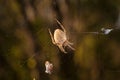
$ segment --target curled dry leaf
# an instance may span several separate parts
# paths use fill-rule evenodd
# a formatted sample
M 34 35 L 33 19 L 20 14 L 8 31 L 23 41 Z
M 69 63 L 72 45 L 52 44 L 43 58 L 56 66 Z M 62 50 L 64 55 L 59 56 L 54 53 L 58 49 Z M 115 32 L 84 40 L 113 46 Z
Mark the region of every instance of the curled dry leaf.
M 53 70 L 53 64 L 48 61 L 45 62 L 45 66 L 46 68 L 45 73 L 51 74 Z

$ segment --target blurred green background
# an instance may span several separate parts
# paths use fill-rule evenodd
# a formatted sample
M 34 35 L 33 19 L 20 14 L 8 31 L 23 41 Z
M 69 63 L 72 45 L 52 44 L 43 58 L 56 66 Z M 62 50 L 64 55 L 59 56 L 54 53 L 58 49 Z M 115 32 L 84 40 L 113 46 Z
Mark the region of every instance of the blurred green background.
M 111 27 L 114 28 L 116 23 L 120 23 L 118 19 L 120 12 L 120 0 L 0 0 L 0 80 L 120 80 L 120 32 L 119 30 L 111 32 L 112 33 L 108 35 L 86 34 L 81 33 L 86 32 L 99 31 L 103 27 L 107 28 Z M 69 40 L 74 43 L 73 47 L 77 50 L 73 51 L 69 50 L 68 54 L 62 53 L 56 46 L 52 44 L 50 36 L 48 32 L 48 27 L 53 31 L 59 27 L 54 19 L 57 18 L 65 27 L 67 31 L 67 35 L 69 36 Z M 45 73 L 45 60 L 52 62 L 54 67 L 51 75 Z

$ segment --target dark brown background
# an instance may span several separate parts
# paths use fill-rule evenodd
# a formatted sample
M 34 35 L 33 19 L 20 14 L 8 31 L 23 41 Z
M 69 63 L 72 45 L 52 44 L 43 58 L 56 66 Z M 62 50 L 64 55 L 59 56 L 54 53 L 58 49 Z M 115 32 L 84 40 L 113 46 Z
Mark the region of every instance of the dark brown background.
M 50 80 L 120 80 L 120 31 L 116 30 L 112 31 L 109 35 L 83 34 L 82 32 L 86 32 L 99 31 L 102 27 L 109 28 L 115 28 L 115 25 L 119 27 L 120 25 L 115 23 L 120 23 L 118 20 L 120 12 L 120 0 L 0 0 L 0 80 L 35 80 Z M 65 27 L 68 33 L 66 34 L 69 36 L 69 40 L 74 43 L 75 51 L 68 50 L 68 54 L 62 53 L 56 46 L 52 44 L 50 36 L 48 32 L 49 27 L 53 33 L 53 30 L 60 27 L 56 23 L 55 18 L 57 18 Z M 53 73 L 50 75 L 45 73 L 45 66 L 44 64 L 46 60 L 52 62 L 54 66 Z

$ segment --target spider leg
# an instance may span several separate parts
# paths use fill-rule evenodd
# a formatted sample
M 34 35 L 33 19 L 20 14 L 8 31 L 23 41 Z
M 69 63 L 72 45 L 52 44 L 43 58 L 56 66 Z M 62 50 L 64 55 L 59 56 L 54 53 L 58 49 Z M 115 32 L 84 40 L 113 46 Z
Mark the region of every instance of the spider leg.
M 54 44 L 56 44 L 52 34 L 49 28 L 48 30 L 52 40 L 53 45 Z
M 57 22 L 61 27 L 66 34 L 66 31 L 63 25 L 56 19 L 55 19 Z
M 67 42 L 68 44 L 73 45 L 73 43 L 72 43 L 67 40 Z
M 67 45 L 70 49 L 75 50 L 72 46 L 68 44 L 69 45 Z
M 58 46 L 61 51 L 65 53 L 67 53 L 63 47 L 64 46 L 60 45 Z

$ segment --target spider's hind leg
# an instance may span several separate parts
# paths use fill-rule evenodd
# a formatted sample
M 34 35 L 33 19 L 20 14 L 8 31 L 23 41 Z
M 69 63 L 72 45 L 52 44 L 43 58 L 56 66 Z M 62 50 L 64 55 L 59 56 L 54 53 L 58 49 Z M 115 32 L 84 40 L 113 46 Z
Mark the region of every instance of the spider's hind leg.
M 58 46 L 61 51 L 65 53 L 67 53 L 63 47 L 64 46 L 60 45 Z
M 68 47 L 73 50 L 75 50 L 72 46 L 68 44 Z
M 66 43 L 65 41 L 63 45 L 65 49 L 65 47 L 67 47 L 72 50 L 76 50 L 70 45 L 72 45 L 74 44 L 68 41 L 66 41 Z
M 73 45 L 73 43 L 71 43 L 71 42 L 67 40 L 67 44 Z

